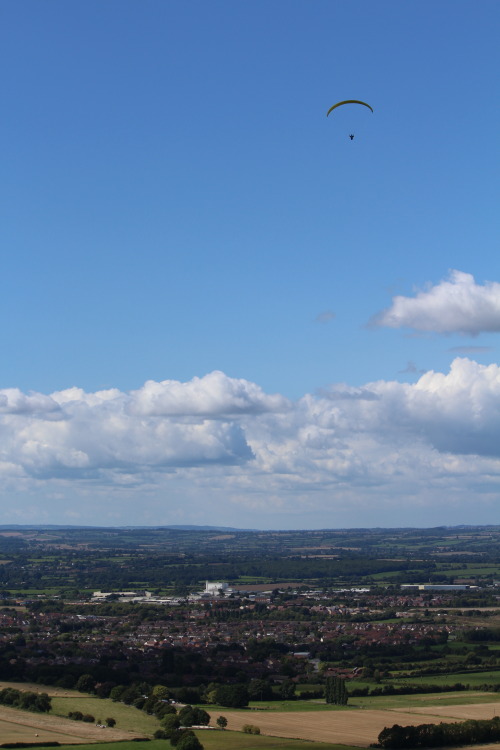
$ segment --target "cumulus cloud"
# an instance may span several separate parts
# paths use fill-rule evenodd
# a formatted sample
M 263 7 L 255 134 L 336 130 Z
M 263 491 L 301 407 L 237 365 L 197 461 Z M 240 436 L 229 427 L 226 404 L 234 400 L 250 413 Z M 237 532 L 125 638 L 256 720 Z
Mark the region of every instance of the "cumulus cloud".
M 500 366 L 485 366 L 466 358 L 456 358 L 447 373 L 428 371 L 414 383 L 376 381 L 357 388 L 341 383 L 291 402 L 279 395 L 266 395 L 258 385 L 216 372 L 188 382 L 168 381 L 146 383 L 142 388 L 127 393 L 114 389 L 89 394 L 75 387 L 46 396 L 0 390 L 0 404 L 11 406 L 0 411 L 0 478 L 5 489 L 24 487 L 34 491 L 44 485 L 70 493 L 100 492 L 117 499 L 130 492 L 141 498 L 157 489 L 164 494 L 164 504 L 184 508 L 188 503 L 201 508 L 208 503 L 232 502 L 242 507 L 272 509 L 280 513 L 324 509 L 354 508 L 368 502 L 397 504 L 453 502 L 467 491 L 497 496 L 500 483 Z
M 0 390 L 0 413 L 7 414 L 29 414 L 33 416 L 42 416 L 46 419 L 57 419 L 62 416 L 61 411 L 57 402 L 49 396 L 37 393 L 25 394 L 17 388 L 8 388 Z
M 417 293 L 414 297 L 397 296 L 393 298 L 392 305 L 372 318 L 370 322 L 372 326 L 382 326 L 394 328 L 408 327 L 418 331 L 442 333 L 456 333 L 475 336 L 482 332 L 500 332 L 500 284 L 496 282 L 487 282 L 483 285 L 477 284 L 471 274 L 453 270 L 448 279 Z
M 280 411 L 288 408 L 288 401 L 281 395 L 266 395 L 259 386 L 246 380 L 230 378 L 220 371 L 215 371 L 202 378 L 196 377 L 186 383 L 169 380 L 158 382 L 148 380 L 141 389 L 132 393 L 129 406 L 130 411 L 137 414 L 161 416 L 206 416 L 211 418 L 250 413 L 254 414 L 269 411 Z
M 229 465 L 247 461 L 253 458 L 242 428 L 233 415 L 261 413 L 271 408 L 276 413 L 288 407 L 288 401 L 280 396 L 267 395 L 256 385 L 247 381 L 232 379 L 218 372 L 187 382 L 167 381 L 156 383 L 149 381 L 140 389 L 127 393 L 112 389 L 89 394 L 76 387 L 48 395 L 38 394 L 23 395 L 20 391 L 10 389 L 0 391 L 0 414 L 3 418 L 0 442 L 5 462 L 31 476 L 74 476 L 95 478 L 101 471 L 109 469 L 131 473 L 210 464 Z

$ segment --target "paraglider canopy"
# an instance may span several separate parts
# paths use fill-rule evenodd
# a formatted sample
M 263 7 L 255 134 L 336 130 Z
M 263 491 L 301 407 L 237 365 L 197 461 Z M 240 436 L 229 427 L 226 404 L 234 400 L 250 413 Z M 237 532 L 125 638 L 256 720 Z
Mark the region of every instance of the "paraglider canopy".
M 327 116 L 335 109 L 340 106 L 347 104 L 359 104 L 368 107 L 371 111 L 373 113 L 373 109 L 370 105 L 365 102 L 358 100 L 346 100 L 337 103 L 332 106 L 327 112 Z

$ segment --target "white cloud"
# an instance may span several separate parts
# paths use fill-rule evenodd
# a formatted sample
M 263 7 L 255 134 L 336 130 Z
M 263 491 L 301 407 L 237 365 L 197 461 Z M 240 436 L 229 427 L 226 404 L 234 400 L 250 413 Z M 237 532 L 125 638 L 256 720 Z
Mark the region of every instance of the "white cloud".
M 496 282 L 487 282 L 483 285 L 477 284 L 471 274 L 455 270 L 450 273 L 449 279 L 416 293 L 416 297 L 395 296 L 390 307 L 376 315 L 371 321 L 371 325 L 395 328 L 406 327 L 425 332 L 448 333 L 461 333 L 475 336 L 482 332 L 500 332 L 500 284 Z
M 500 366 L 484 366 L 466 358 L 456 358 L 448 373 L 427 372 L 414 384 L 380 380 L 357 389 L 341 383 L 314 395 L 306 395 L 293 404 L 282 396 L 265 394 L 257 385 L 216 372 L 183 384 L 175 381 L 147 382 L 143 388 L 125 394 L 115 389 L 89 394 L 75 388 L 49 395 L 0 392 L 0 403 L 14 407 L 0 414 L 0 476 L 5 492 L 29 491 L 31 500 L 40 491 L 67 498 L 65 512 L 82 511 L 89 496 L 100 495 L 115 508 L 112 522 L 118 522 L 124 499 L 134 497 L 142 514 L 152 523 L 186 519 L 196 511 L 196 522 L 224 522 L 213 510 L 227 504 L 264 515 L 273 512 L 285 519 L 288 513 L 303 513 L 306 519 L 321 511 L 331 519 L 321 525 L 338 525 L 338 513 L 351 513 L 351 525 L 369 525 L 368 519 L 358 513 L 390 504 L 401 514 L 420 505 L 435 509 L 451 505 L 468 494 L 475 508 L 478 496 L 497 497 L 500 484 Z M 156 507 L 151 498 L 159 493 L 162 499 Z M 121 522 L 132 522 L 128 514 Z M 244 523 L 233 518 L 232 525 Z
M 7 414 L 21 414 L 25 413 L 34 416 L 39 415 L 44 417 L 45 419 L 50 418 L 56 419 L 60 418 L 61 413 L 57 402 L 49 396 L 37 393 L 25 394 L 17 388 L 9 388 L 0 390 L 0 413 Z
M 131 412 L 138 414 L 161 416 L 206 416 L 211 418 L 250 413 L 257 413 L 269 411 L 280 411 L 288 408 L 288 401 L 281 395 L 266 395 L 259 386 L 246 380 L 230 378 L 220 371 L 215 371 L 201 378 L 195 377 L 187 383 L 169 380 L 158 382 L 148 380 L 141 389 L 132 393 L 129 407 Z

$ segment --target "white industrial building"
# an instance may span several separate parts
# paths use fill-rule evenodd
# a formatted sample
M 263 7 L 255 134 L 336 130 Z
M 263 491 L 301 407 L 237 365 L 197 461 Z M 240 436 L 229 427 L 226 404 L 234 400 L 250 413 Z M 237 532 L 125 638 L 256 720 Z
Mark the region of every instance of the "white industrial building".
M 227 582 L 212 582 L 206 581 L 205 586 L 204 595 L 215 596 L 222 596 L 226 595 L 229 591 L 229 587 Z

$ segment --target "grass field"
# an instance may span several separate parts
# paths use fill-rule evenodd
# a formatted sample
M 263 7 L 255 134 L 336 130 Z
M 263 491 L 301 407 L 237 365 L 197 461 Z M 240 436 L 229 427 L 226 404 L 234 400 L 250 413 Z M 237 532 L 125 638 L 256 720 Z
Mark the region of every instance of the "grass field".
M 160 726 L 158 720 L 130 706 L 71 690 L 29 683 L 16 683 L 0 681 L 0 689 L 11 687 L 24 691 L 47 692 L 52 699 L 52 710 L 50 714 L 41 714 L 19 710 L 5 706 L 0 706 L 0 742 L 31 742 L 54 741 L 70 744 L 80 744 L 86 742 L 96 742 L 101 743 L 104 739 L 113 741 L 130 739 L 134 737 L 151 737 Z M 70 720 L 66 717 L 71 710 L 94 715 L 96 722 L 104 723 L 107 717 L 115 717 L 116 725 L 113 729 L 97 727 L 94 723 Z
M 416 676 L 400 677 L 399 678 L 389 681 L 396 686 L 404 684 L 428 684 L 451 685 L 457 683 L 467 684 L 473 687 L 486 684 L 500 684 L 500 670 L 489 670 L 491 671 L 474 672 L 470 671 L 464 672 L 458 672 L 450 674 Z M 361 683 L 357 683 L 356 686 L 361 685 Z
M 424 723 L 419 716 L 425 711 L 426 716 L 432 716 L 434 723 L 441 721 L 476 719 L 491 719 L 495 716 L 500 715 L 500 707 L 498 703 L 490 703 L 484 702 L 476 704 L 470 704 L 438 705 L 423 707 L 412 707 L 412 714 L 415 720 L 415 715 L 419 715 L 418 723 Z M 397 713 L 401 709 L 392 709 Z M 416 723 L 414 719 L 413 723 Z
M 218 732 L 197 732 L 197 735 L 204 746 L 205 750 L 357 750 L 357 748 L 337 744 L 312 742 L 275 737 L 249 735 L 241 732 Z M 143 746 L 134 742 L 124 742 L 119 744 L 107 743 L 97 745 L 80 745 L 77 750 L 140 750 L 141 746 L 145 750 L 166 750 L 170 747 L 170 743 L 163 741 L 152 741 Z M 74 746 L 61 746 L 58 750 L 74 750 Z
M 116 728 L 125 731 L 131 731 L 143 735 L 152 736 L 156 730 L 160 728 L 160 723 L 156 717 L 150 716 L 134 707 L 110 700 L 76 693 L 75 695 L 52 697 L 52 714 L 66 717 L 70 711 L 80 711 L 85 714 L 92 714 L 96 720 L 101 719 L 104 723 L 107 717 L 113 717 L 116 721 Z
M 46 742 L 56 741 L 69 744 L 80 744 L 86 742 L 101 742 L 104 738 L 115 741 L 144 736 L 141 732 L 131 732 L 118 729 L 102 728 L 86 722 L 74 721 L 49 714 L 34 713 L 12 708 L 5 706 L 0 706 L 0 735 L 2 743 L 11 742 Z
M 477 705 L 486 703 L 497 706 L 497 712 L 500 711 L 500 694 L 477 691 L 460 692 L 438 693 L 411 695 L 378 696 L 353 698 L 349 700 L 348 708 L 356 708 L 376 710 L 412 709 L 433 706 Z
M 22 691 L 46 692 L 52 699 L 52 708 L 51 715 L 56 715 L 62 717 L 67 717 L 70 711 L 80 711 L 85 714 L 92 714 L 96 720 L 101 719 L 103 723 L 109 717 L 113 717 L 116 721 L 116 729 L 126 732 L 132 732 L 143 735 L 152 736 L 156 730 L 160 728 L 160 722 L 153 716 L 149 716 L 136 708 L 108 699 L 101 699 L 81 692 L 50 686 L 44 686 L 34 683 L 19 683 L 0 681 L 0 690 L 6 687 L 12 687 Z

